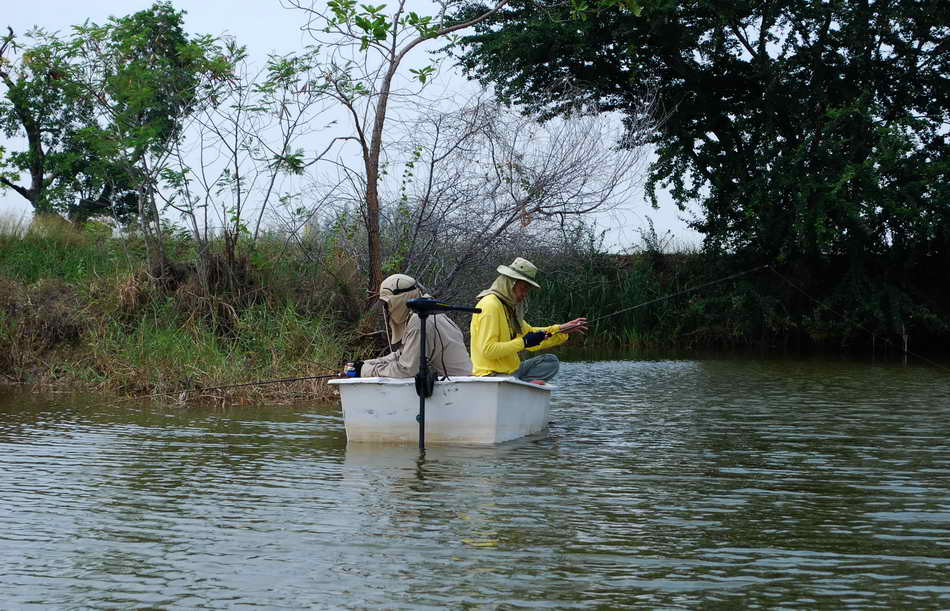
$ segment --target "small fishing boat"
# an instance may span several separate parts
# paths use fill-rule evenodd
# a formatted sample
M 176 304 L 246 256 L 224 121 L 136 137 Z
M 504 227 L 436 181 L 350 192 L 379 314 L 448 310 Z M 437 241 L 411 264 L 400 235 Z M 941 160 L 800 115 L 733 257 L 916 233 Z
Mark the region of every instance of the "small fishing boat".
M 432 395 L 425 400 L 424 445 L 491 445 L 524 437 L 541 431 L 548 425 L 551 392 L 556 386 L 531 384 L 512 377 L 491 377 L 460 376 L 435 382 Z M 414 379 L 373 378 L 346 378 L 330 380 L 330 384 L 337 385 L 340 393 L 346 432 L 348 442 L 404 443 L 419 443 L 420 427 L 417 417 L 420 405 Z

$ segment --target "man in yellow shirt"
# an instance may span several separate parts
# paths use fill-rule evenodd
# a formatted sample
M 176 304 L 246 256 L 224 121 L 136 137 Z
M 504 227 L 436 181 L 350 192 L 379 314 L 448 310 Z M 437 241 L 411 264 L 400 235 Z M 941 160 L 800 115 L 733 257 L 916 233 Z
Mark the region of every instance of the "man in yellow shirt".
M 512 375 L 520 379 L 534 382 L 551 380 L 559 371 L 559 360 L 551 353 L 521 361 L 518 353 L 524 350 L 535 351 L 557 346 L 568 340 L 568 334 L 586 331 L 588 319 L 581 317 L 566 323 L 540 327 L 531 326 L 523 319 L 524 301 L 532 287 L 541 288 L 536 281 L 537 269 L 531 262 L 519 257 L 510 265 L 501 265 L 496 269 L 500 274 L 489 288 L 478 295 L 477 308 L 481 309 L 481 313 L 473 315 L 470 326 L 473 375 L 479 376 L 498 375 Z

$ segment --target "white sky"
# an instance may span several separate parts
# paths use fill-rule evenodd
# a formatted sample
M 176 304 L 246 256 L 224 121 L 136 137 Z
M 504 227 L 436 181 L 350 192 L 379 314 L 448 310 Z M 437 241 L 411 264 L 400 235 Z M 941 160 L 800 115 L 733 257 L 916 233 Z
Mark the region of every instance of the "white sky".
M 172 0 L 175 7 L 186 12 L 185 19 L 186 30 L 193 34 L 229 35 L 248 48 L 249 57 L 256 65 L 261 65 L 269 52 L 284 53 L 300 49 L 307 41 L 298 28 L 304 22 L 300 13 L 282 8 L 278 0 Z M 152 0 L 95 0 L 84 2 L 73 0 L 35 0 L 31 2 L 4 0 L 0 25 L 5 35 L 8 25 L 20 36 L 36 25 L 50 31 L 68 32 L 71 26 L 88 20 L 102 24 L 111 16 L 120 16 L 144 9 L 152 4 Z M 659 210 L 652 209 L 646 201 L 637 200 L 624 209 L 611 212 L 597 220 L 604 228 L 611 227 L 609 242 L 621 247 L 640 244 L 639 230 L 646 226 L 646 217 L 651 217 L 660 236 L 669 230 L 672 235 L 671 247 L 699 244 L 701 236 L 687 229 L 673 203 L 664 203 Z M 31 209 L 25 199 L 11 190 L 0 191 L 0 217 L 29 217 Z M 442 81 L 462 80 L 461 76 L 445 65 L 438 79 Z M 0 134 L 0 143 L 10 149 L 20 148 L 23 144 L 8 141 Z M 418 12 L 425 12 L 426 0 L 409 0 L 408 5 L 419 4 Z

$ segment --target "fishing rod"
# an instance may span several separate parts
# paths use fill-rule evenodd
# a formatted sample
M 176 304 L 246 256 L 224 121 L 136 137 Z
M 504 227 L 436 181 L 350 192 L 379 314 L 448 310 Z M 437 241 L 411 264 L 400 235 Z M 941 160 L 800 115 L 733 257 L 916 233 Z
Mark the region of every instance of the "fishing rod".
M 710 286 L 738 278 L 770 267 L 769 263 L 715 280 L 682 290 L 672 294 L 660 297 L 632 306 L 621 309 L 616 311 L 587 321 L 584 326 L 588 326 L 594 323 L 613 316 L 658 302 L 676 297 L 686 293 L 698 290 Z M 572 329 L 580 325 L 575 325 L 566 328 L 562 328 L 561 332 Z
M 270 384 L 323 379 L 340 377 L 339 373 L 314 376 L 299 377 L 275 379 L 226 385 L 214 387 L 209 387 L 194 389 L 187 389 L 182 391 L 178 398 L 183 401 L 188 393 L 214 391 L 241 387 L 266 385 Z
M 340 377 L 339 373 L 314 376 L 286 378 L 267 380 L 235 384 L 182 390 L 178 396 L 179 401 L 184 401 L 189 393 L 194 393 L 221 390 L 240 387 L 265 385 L 269 384 L 300 381 L 326 379 L 327 378 Z M 174 392 L 162 392 L 147 395 L 126 397 L 117 399 L 117 402 L 148 399 L 159 397 L 169 397 L 174 396 Z

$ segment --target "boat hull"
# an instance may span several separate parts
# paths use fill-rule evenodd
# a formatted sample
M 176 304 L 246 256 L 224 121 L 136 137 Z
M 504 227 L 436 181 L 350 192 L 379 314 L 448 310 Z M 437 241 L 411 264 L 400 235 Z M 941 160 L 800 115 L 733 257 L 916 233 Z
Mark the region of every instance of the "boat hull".
M 539 386 L 508 377 L 486 377 L 464 376 L 436 382 L 432 396 L 425 401 L 425 445 L 491 445 L 538 433 L 548 425 L 551 392 L 555 387 L 549 385 Z M 413 379 L 377 378 L 349 378 L 330 380 L 339 389 L 348 442 L 403 443 L 418 444 L 419 426 L 416 417 L 419 411 L 419 401 Z

